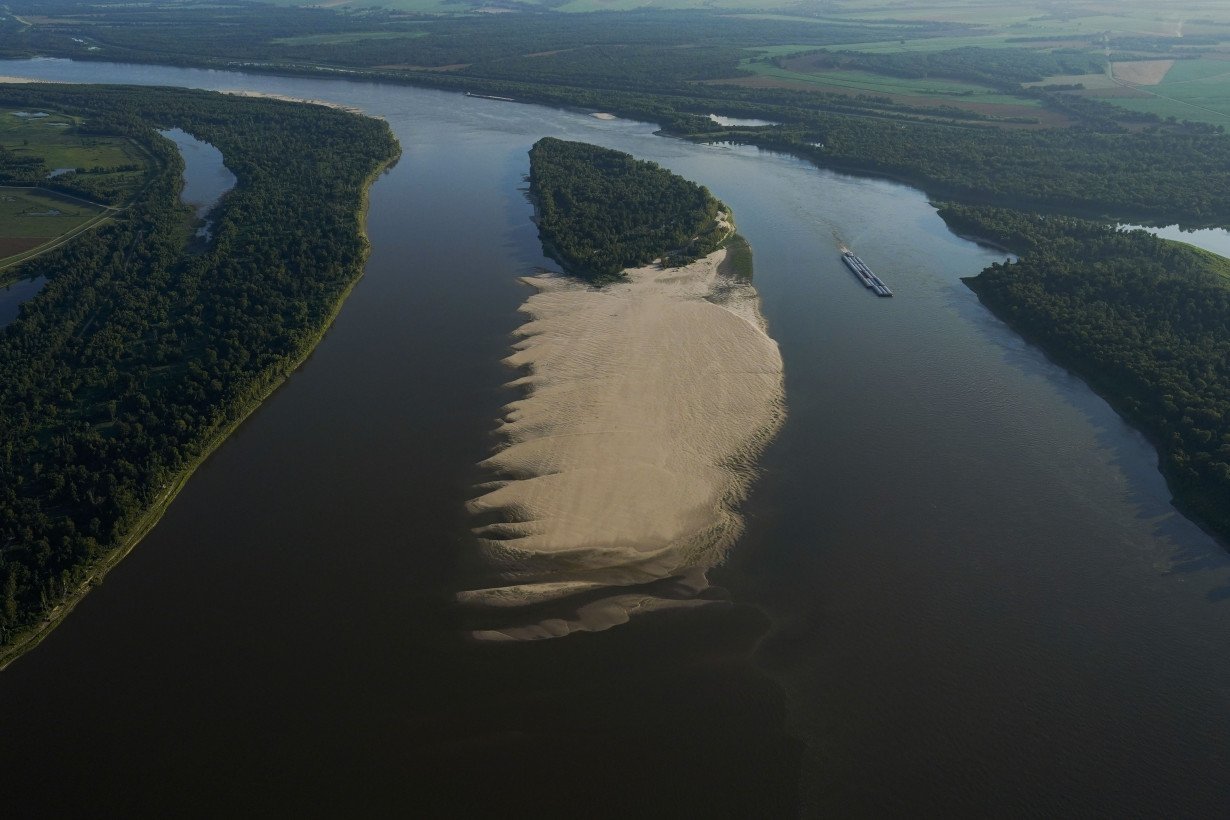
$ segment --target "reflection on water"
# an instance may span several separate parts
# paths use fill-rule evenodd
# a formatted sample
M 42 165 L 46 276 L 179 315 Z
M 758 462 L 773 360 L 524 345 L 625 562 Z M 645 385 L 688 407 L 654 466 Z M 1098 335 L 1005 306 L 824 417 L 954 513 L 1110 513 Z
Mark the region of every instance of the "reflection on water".
M 1223 229 L 1208 229 L 1184 230 L 1178 224 L 1160 228 L 1134 225 L 1120 225 L 1121 228 L 1129 230 L 1144 230 L 1165 239 L 1186 243 L 1220 255 L 1224 257 L 1230 258 L 1230 231 Z
M 761 119 L 749 118 L 741 118 L 729 117 L 716 114 L 709 114 L 709 119 L 715 123 L 723 126 L 732 127 L 757 127 L 777 125 L 781 123 Z
M 158 131 L 163 136 L 175 142 L 184 161 L 184 185 L 180 195 L 181 202 L 194 208 L 197 219 L 203 221 L 195 235 L 207 241 L 211 239 L 211 222 L 208 217 L 223 195 L 233 188 L 237 180 L 233 173 L 225 166 L 222 154 L 216 147 L 185 132 L 180 128 Z
M 17 319 L 19 312 L 20 305 L 37 294 L 46 282 L 45 276 L 31 279 L 21 279 L 4 286 L 0 286 L 0 329 Z

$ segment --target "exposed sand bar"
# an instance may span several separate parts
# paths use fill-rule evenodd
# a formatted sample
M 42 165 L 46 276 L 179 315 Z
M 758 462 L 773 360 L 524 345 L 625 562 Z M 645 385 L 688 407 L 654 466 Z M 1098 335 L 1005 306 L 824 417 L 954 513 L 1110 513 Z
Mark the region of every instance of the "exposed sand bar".
M 356 114 L 366 114 L 361 108 L 353 106 L 320 99 L 296 97 L 277 93 L 238 89 L 236 90 L 225 90 L 221 92 L 236 96 L 272 99 L 316 105 L 342 110 Z M 380 116 L 375 119 L 382 119 Z
M 65 84 L 65 81 L 52 80 L 28 78 L 13 76 L 0 76 L 0 83 L 9 84 L 42 83 L 48 83 Z
M 754 288 L 718 273 L 724 249 L 683 268 L 661 269 L 654 265 L 627 271 L 627 281 L 596 289 L 571 278 L 549 275 L 524 279 L 537 290 L 520 309 L 529 317 L 507 362 L 527 374 L 509 383 L 527 394 L 508 405 L 498 431 L 505 444 L 482 465 L 495 478 L 470 505 L 481 549 L 505 583 L 459 595 L 463 604 L 505 610 L 554 601 L 551 618 L 475 633 L 481 639 L 526 639 L 608 628 L 635 613 L 665 606 L 694 605 L 706 585 L 704 570 L 718 561 L 742 529 L 735 507 L 752 477 L 752 461 L 779 427 L 782 417 L 782 361 L 776 344 L 767 334 Z

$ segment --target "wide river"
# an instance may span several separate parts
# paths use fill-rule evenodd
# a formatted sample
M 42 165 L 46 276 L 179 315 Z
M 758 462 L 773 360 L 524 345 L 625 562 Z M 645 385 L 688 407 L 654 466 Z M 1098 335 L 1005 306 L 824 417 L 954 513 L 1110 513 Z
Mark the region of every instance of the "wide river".
M 950 235 L 923 193 L 891 182 L 836 175 L 782 155 L 660 138 L 648 124 L 397 86 L 152 67 L 40 60 L 0 65 L 0 73 L 63 80 L 249 89 L 343 102 L 388 119 L 405 149 L 402 161 L 373 186 L 368 271 L 313 357 L 198 472 L 159 526 L 38 649 L 0 675 L 0 796 L 12 814 L 405 814 L 414 808 L 601 816 L 635 813 L 760 817 L 881 814 L 1214 815 L 1230 807 L 1230 559 L 1224 549 L 1172 509 L 1151 448 L 1095 395 L 992 317 L 960 282 L 1001 255 Z M 756 252 L 756 282 L 785 361 L 788 419 L 745 506 L 750 527 L 715 577 L 734 605 L 651 617 L 599 634 L 532 643 L 477 645 L 461 640 L 465 619 L 448 602 L 464 584 L 465 502 L 506 392 L 501 361 L 527 291 L 516 279 L 544 264 L 523 190 L 529 146 L 542 135 L 590 141 L 648 158 L 708 187 L 729 205 Z M 838 261 L 838 242 L 849 243 L 898 294 L 874 299 Z

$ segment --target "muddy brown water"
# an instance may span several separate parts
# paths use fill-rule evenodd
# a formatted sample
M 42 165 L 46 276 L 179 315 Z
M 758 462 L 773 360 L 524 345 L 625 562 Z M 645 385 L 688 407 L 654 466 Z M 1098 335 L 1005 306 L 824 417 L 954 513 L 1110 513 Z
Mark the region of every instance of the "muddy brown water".
M 200 470 L 157 528 L 41 646 L 0 675 L 0 752 L 6 802 L 22 816 L 407 813 L 419 809 L 555 816 L 682 813 L 748 817 L 946 813 L 1211 815 L 1229 806 L 1230 561 L 1225 550 L 1173 510 L 1148 444 L 1085 387 L 1002 326 L 959 281 L 1000 256 L 949 234 L 922 193 L 890 182 L 841 176 L 756 149 L 693 145 L 659 137 L 645 124 L 402 87 L 40 59 L 6 64 L 0 74 L 253 90 L 346 102 L 387 118 L 404 146 L 404 158 L 372 188 L 369 269 L 313 357 Z M 506 393 L 503 358 L 526 291 L 515 279 L 545 264 L 522 190 L 529 146 L 544 134 L 595 142 L 651 159 L 708 187 L 731 206 L 754 250 L 765 315 L 785 357 L 788 417 L 746 505 L 749 529 L 714 578 L 729 603 L 558 641 L 478 647 L 461 639 L 466 619 L 448 601 L 467 579 L 465 501 Z M 874 299 L 838 261 L 840 243 L 856 250 L 898 295 Z

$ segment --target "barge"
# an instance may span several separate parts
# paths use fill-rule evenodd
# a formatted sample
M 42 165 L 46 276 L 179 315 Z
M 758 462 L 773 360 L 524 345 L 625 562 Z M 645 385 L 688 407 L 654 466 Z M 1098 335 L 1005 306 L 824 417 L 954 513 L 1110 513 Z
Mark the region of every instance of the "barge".
M 846 265 L 866 287 L 874 292 L 878 297 L 893 297 L 893 291 L 856 255 L 847 250 L 842 253 L 843 260 Z
M 516 100 L 512 98 L 500 96 L 474 93 L 466 91 L 465 96 L 474 98 L 491 100 L 512 102 L 516 102 Z

